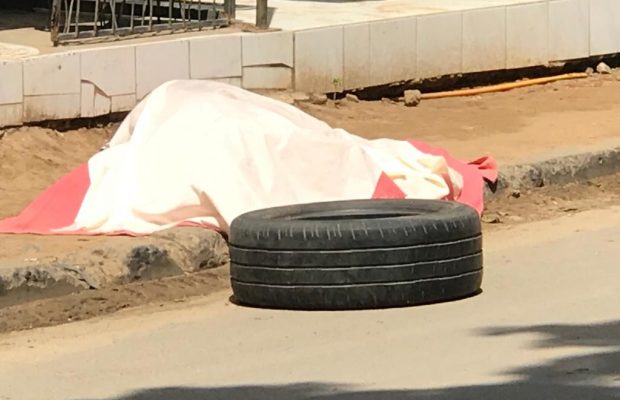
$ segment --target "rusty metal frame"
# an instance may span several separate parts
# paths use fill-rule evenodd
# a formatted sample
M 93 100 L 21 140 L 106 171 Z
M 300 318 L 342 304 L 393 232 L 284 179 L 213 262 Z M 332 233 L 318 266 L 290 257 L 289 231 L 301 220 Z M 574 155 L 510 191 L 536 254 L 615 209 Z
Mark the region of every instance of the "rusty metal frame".
M 50 26 L 51 38 L 54 45 L 70 42 L 90 41 L 96 39 L 132 37 L 163 32 L 173 33 L 229 26 L 235 17 L 236 0 L 51 0 Z

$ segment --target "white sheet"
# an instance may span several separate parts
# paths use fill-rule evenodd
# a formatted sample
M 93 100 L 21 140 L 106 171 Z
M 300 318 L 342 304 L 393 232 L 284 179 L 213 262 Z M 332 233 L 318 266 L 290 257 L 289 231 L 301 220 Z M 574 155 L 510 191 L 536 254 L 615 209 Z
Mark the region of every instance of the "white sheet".
M 206 81 L 171 81 L 157 88 L 128 115 L 110 142 L 110 147 L 94 156 L 89 162 L 90 186 L 74 224 L 68 230 L 85 229 L 97 232 L 124 230 L 140 233 L 149 233 L 170 227 L 184 221 L 215 224 L 227 232 L 230 223 L 236 216 L 251 210 L 288 204 L 336 200 L 372 198 L 382 171 L 388 174 L 409 198 L 439 199 L 458 194 L 462 184 L 461 176 L 449 168 L 443 158 L 422 153 L 407 142 L 384 139 L 371 141 L 352 135 L 341 129 L 336 129 L 290 105 L 222 83 Z

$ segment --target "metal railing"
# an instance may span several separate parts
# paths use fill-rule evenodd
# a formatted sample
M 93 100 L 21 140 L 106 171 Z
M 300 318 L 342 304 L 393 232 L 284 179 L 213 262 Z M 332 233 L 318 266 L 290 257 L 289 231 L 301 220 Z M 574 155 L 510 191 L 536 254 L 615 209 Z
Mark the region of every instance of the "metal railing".
M 51 35 L 54 45 L 75 41 L 86 41 L 95 39 L 129 37 L 168 31 L 173 32 L 184 32 L 192 30 L 200 30 L 206 27 L 213 28 L 228 26 L 235 17 L 236 0 L 52 0 L 51 15 Z

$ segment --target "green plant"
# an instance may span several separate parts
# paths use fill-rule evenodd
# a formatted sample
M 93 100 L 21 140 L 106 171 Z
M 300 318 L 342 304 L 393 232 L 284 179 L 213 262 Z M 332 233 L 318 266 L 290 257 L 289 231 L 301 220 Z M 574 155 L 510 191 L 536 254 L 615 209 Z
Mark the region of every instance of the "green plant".
M 339 90 L 337 90 L 343 86 L 343 82 L 341 78 L 333 78 L 332 82 L 333 88 L 334 86 L 333 97 L 334 102 L 336 99 L 336 95 Z

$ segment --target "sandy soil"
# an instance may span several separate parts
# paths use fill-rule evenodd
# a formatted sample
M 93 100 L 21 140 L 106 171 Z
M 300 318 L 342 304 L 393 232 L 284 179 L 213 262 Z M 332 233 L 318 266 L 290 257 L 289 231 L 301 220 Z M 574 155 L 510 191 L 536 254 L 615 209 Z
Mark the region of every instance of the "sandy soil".
M 43 190 L 59 178 L 84 162 L 101 148 L 110 137 L 116 128 L 116 124 L 98 128 L 85 128 L 63 132 L 56 130 L 31 126 L 5 130 L 0 130 L 0 218 L 10 216 L 17 213 Z
M 343 102 L 338 107 L 331 102 L 324 106 L 308 104 L 300 108 L 336 127 L 340 127 L 367 138 L 378 138 L 415 139 L 443 147 L 459 158 L 471 159 L 487 153 L 494 155 L 500 163 L 516 163 L 547 156 L 554 153 L 560 154 L 580 151 L 605 141 L 620 140 L 620 69 L 616 69 L 613 75 L 595 75 L 586 79 L 559 82 L 500 93 L 488 94 L 480 96 L 422 101 L 417 108 L 405 108 L 402 103 L 385 102 Z
M 620 71 L 612 75 L 596 75 L 591 78 L 477 97 L 424 101 L 417 109 L 387 102 L 369 102 L 300 106 L 305 110 L 329 123 L 366 137 L 414 138 L 445 147 L 456 156 L 467 159 L 489 152 L 495 155 L 501 164 L 516 162 L 602 145 L 617 140 L 620 127 Z M 116 128 L 114 124 L 97 128 L 60 131 L 37 127 L 25 127 L 0 131 L 0 218 L 15 214 L 55 180 L 86 160 L 106 142 Z M 228 288 L 226 268 L 204 273 L 93 291 L 86 291 L 69 296 L 0 309 L 0 331 L 15 330 L 79 320 L 129 307 L 152 303 L 172 301 Z M 494 199 L 487 206 L 485 230 L 494 230 L 521 223 L 616 204 L 620 201 L 620 176 L 613 176 L 578 185 L 545 188 Z M 13 237 L 3 242 L 15 247 L 4 252 L 13 253 L 36 242 L 39 238 L 25 235 L 22 241 Z M 65 238 L 57 245 L 67 248 L 80 245 L 80 238 Z M 103 241 L 120 239 L 98 238 Z

